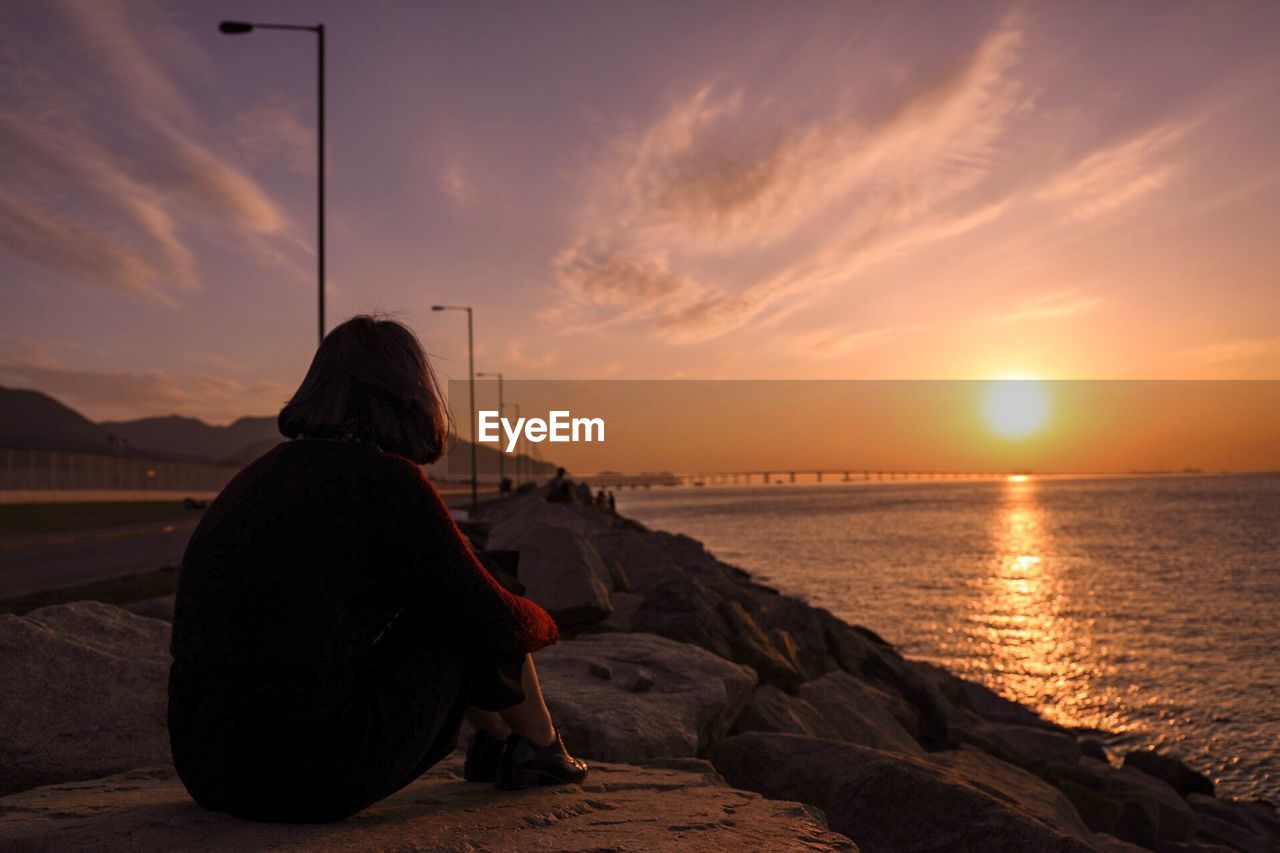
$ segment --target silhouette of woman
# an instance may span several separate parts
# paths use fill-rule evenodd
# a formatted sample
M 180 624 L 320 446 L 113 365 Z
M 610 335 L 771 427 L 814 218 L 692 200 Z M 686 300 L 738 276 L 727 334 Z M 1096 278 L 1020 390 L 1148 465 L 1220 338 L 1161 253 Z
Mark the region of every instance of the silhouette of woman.
M 172 752 L 178 775 L 197 804 L 249 819 L 324 823 L 353 814 L 407 785 L 453 749 L 465 714 L 477 728 L 465 764 L 465 778 L 511 788 L 582 781 L 588 767 L 568 754 L 547 710 L 530 654 L 558 640 L 558 628 L 543 608 L 502 588 L 477 559 L 419 466 L 440 458 L 449 424 L 429 362 L 412 331 L 392 320 L 357 315 L 325 336 L 302 383 L 277 420 L 285 441 L 241 471 L 206 511 L 183 557 L 173 626 L 168 715 Z

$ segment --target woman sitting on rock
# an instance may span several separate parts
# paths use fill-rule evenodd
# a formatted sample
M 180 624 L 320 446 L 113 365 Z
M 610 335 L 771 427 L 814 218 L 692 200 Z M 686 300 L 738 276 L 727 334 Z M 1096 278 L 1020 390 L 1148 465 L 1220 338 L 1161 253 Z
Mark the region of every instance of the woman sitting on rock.
M 566 751 L 546 709 L 530 654 L 558 640 L 557 626 L 541 607 L 502 588 L 476 558 L 418 465 L 439 459 L 449 426 L 433 372 L 414 333 L 397 322 L 358 315 L 326 335 L 299 389 L 278 416 L 285 441 L 241 471 L 206 511 L 183 557 L 173 626 L 168 718 L 173 759 L 179 776 L 197 804 L 250 819 L 312 822 L 342 819 L 401 789 L 453 750 L 465 714 L 477 728 L 465 764 L 465 778 L 511 788 L 582 781 L 588 768 Z

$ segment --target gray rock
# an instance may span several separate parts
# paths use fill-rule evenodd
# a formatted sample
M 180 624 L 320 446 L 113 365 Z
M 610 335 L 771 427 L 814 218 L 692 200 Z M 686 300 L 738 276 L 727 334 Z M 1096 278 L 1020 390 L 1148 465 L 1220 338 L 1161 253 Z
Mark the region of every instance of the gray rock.
M 652 673 L 644 669 L 640 669 L 631 683 L 628 687 L 629 691 L 635 693 L 646 692 L 652 689 L 656 682 Z
M 665 757 L 697 757 L 724 736 L 749 698 L 756 679 L 752 671 L 697 647 L 648 634 L 584 634 L 541 651 L 534 658 L 551 712 L 571 751 L 588 759 L 628 762 Z M 591 662 L 605 663 L 615 677 L 606 682 L 588 673 Z M 645 692 L 630 691 L 643 669 L 653 677 L 654 685 Z
M 928 763 L 942 768 L 976 788 L 1004 801 L 1016 804 L 1019 808 L 1046 825 L 1086 843 L 1092 843 L 1092 835 L 1069 799 L 1060 791 L 1029 772 L 972 747 L 966 746 L 960 749 L 931 753 L 927 756 Z
M 1037 772 L 1052 764 L 1075 764 L 1082 755 L 1079 743 L 1070 735 L 1041 727 L 979 720 L 975 717 L 959 728 L 963 739 L 1004 760 L 1030 770 Z
M 933 681 L 953 706 L 969 710 L 984 720 L 992 722 L 1050 729 L 1065 734 L 1065 730 L 1049 722 L 1027 707 L 1003 697 L 983 685 L 960 678 L 940 667 L 920 662 L 916 667 Z
M 1192 793 L 1186 796 L 1188 803 L 1196 813 L 1198 822 L 1197 839 L 1230 845 L 1244 851 L 1268 851 L 1272 853 L 1280 848 L 1280 815 L 1267 803 L 1216 798 L 1205 794 Z
M 462 781 L 460 757 L 447 760 L 398 793 L 344 822 L 316 825 L 256 823 L 200 809 L 189 798 L 169 767 L 140 770 L 79 784 L 44 787 L 0 799 L 0 848 L 31 851 L 145 850 L 208 851 L 286 849 L 413 850 L 467 851 L 486 850 L 620 850 L 655 851 L 693 848 L 710 851 L 774 850 L 857 851 L 848 839 L 828 829 L 819 810 L 793 802 L 778 802 L 729 788 L 705 762 L 687 761 L 676 767 L 641 767 L 596 763 L 583 786 L 560 786 L 513 793 Z
M 141 600 L 127 604 L 124 608 L 135 614 L 172 623 L 176 596 L 172 594 Z
M 1094 844 L 1104 853 L 1149 853 L 1149 848 L 1140 846 L 1120 839 L 1107 833 L 1094 833 Z
M 49 783 L 92 778 L 138 766 L 170 761 L 166 722 L 169 625 L 108 604 L 85 601 L 40 608 L 23 616 L 0 615 L 0 764 L 0 794 Z
M 631 619 L 633 630 L 660 635 L 681 642 L 692 643 L 721 656 L 754 668 L 762 682 L 793 689 L 803 679 L 802 675 L 780 650 L 775 647 L 761 628 L 739 602 L 719 594 L 688 573 L 675 575 L 648 592 Z
M 835 730 L 836 739 L 894 752 L 922 756 L 925 752 L 888 709 L 894 704 L 888 693 L 844 672 L 833 672 L 801 685 L 797 694 L 820 712 Z
M 553 526 L 543 523 L 536 513 L 527 513 L 493 527 L 489 540 L 490 549 L 512 549 L 520 551 L 519 575 L 528 597 L 544 607 L 562 627 L 570 631 L 602 621 L 612 613 L 611 590 L 612 583 L 608 570 L 585 537 L 566 526 Z M 545 505 L 554 510 L 564 510 L 556 505 Z
M 1168 784 L 1131 768 L 1115 768 L 1095 759 L 1084 757 L 1076 764 L 1051 765 L 1040 773 L 1045 779 L 1063 791 L 1076 807 L 1088 827 L 1095 832 L 1103 832 L 1132 843 L 1151 848 L 1158 843 L 1191 841 L 1197 832 L 1197 819 L 1187 802 Z
M 1184 762 L 1174 757 L 1151 750 L 1126 752 L 1123 763 L 1169 784 L 1179 793 L 1185 796 L 1192 793 L 1214 796 L 1214 784 L 1210 779 L 1187 766 Z
M 679 565 L 661 548 L 654 543 L 653 536 L 628 527 L 614 527 L 596 531 L 591 536 L 591 541 L 604 562 L 625 580 L 627 590 L 644 595 L 682 571 Z
M 819 710 L 806 700 L 789 694 L 771 685 L 760 685 L 753 693 L 750 702 L 738 717 L 734 727 L 736 733 L 756 731 L 793 734 L 834 740 L 839 739 L 836 729 Z
M 711 752 L 712 761 L 731 785 L 761 792 L 765 797 L 797 800 L 821 807 L 833 828 L 846 834 L 867 853 L 954 850 L 1073 852 L 1093 851 L 1093 846 L 1043 823 L 1032 812 L 1016 803 L 971 786 L 962 776 L 922 760 L 847 743 L 781 734 L 747 733 L 726 739 Z
M 632 617 L 643 602 L 643 596 L 634 593 L 614 591 L 611 595 L 612 611 L 606 619 L 591 627 L 593 631 L 605 631 L 628 632 L 633 630 Z

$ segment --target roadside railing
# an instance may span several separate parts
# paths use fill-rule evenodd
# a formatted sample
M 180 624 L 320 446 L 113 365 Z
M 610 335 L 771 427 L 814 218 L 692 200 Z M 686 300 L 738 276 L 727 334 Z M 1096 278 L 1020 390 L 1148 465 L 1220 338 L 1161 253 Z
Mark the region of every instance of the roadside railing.
M 16 448 L 0 448 L 0 490 L 19 491 L 64 490 L 100 490 L 219 492 L 237 471 L 235 467 L 155 457 Z

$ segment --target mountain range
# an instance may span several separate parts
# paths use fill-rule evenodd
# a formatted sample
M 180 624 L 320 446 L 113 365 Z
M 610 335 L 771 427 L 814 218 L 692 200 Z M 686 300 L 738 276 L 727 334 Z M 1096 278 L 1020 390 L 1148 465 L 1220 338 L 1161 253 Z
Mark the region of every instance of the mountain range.
M 243 417 L 226 426 L 211 425 L 194 418 L 175 415 L 96 423 L 52 397 L 37 390 L 0 387 L 0 447 L 88 452 L 142 456 L 168 457 L 241 467 L 284 440 L 277 429 L 275 416 Z M 477 466 L 482 474 L 496 471 L 499 452 L 487 445 L 477 446 Z M 466 464 L 468 441 L 454 438 L 451 466 Z M 525 464 L 536 477 L 554 472 L 555 464 L 530 458 Z M 506 467 L 514 469 L 514 459 L 507 456 Z

